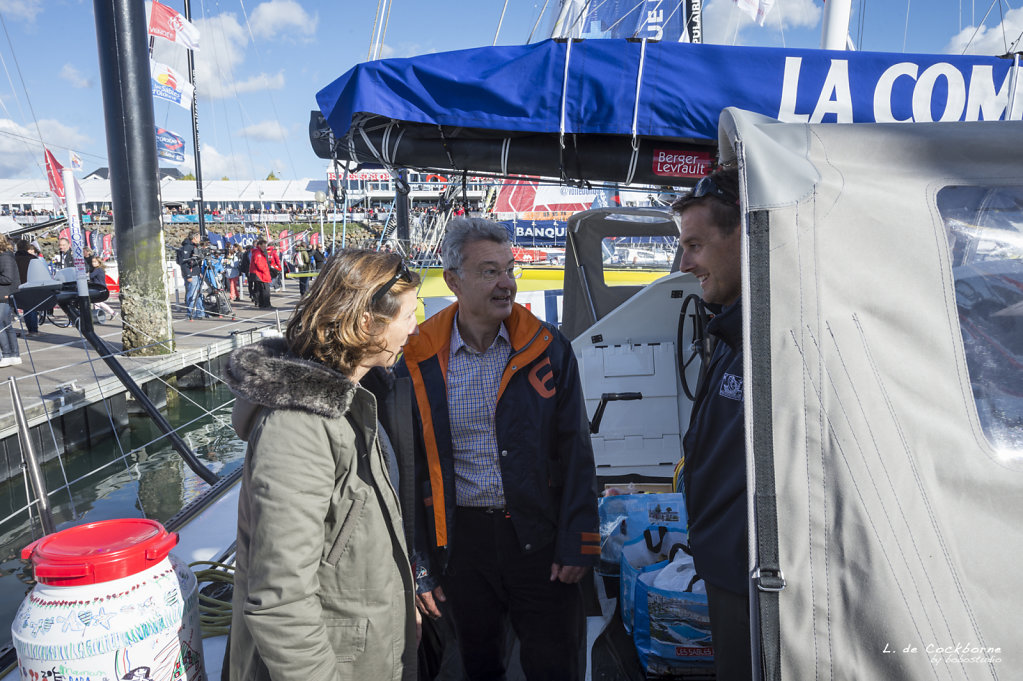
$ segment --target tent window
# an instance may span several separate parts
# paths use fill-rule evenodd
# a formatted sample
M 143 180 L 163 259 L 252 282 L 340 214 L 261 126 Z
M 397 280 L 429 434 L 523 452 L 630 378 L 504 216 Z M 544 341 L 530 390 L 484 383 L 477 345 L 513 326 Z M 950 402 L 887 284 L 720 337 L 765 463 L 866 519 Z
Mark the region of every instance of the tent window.
M 952 186 L 942 189 L 937 196 L 937 206 L 945 224 L 952 259 L 956 298 L 971 384 L 984 434 L 996 449 L 1011 458 L 1023 457 L 1023 186 Z
M 670 270 L 678 239 L 657 236 L 639 237 L 617 237 L 604 237 L 601 245 L 605 285 L 610 286 L 635 286 L 641 280 L 622 276 L 621 270 L 655 270 L 667 274 Z

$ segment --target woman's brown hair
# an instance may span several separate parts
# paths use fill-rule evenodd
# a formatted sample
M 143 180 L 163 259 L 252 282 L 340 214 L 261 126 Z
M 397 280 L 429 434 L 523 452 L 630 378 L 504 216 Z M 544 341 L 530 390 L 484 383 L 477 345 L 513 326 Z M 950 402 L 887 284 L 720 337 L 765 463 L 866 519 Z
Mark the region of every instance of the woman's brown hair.
M 306 295 L 300 300 L 286 330 L 286 338 L 290 349 L 296 356 L 322 363 L 346 375 L 351 375 L 365 357 L 384 350 L 379 338 L 387 323 L 393 320 L 400 310 L 399 296 L 408 291 L 417 289 L 420 279 L 416 273 L 410 271 L 408 279 L 401 277 L 374 304 L 373 295 L 396 276 L 402 266 L 402 257 L 396 254 L 361 250 L 344 250 L 328 259 Z M 371 320 L 368 329 L 364 328 L 363 317 L 368 312 Z

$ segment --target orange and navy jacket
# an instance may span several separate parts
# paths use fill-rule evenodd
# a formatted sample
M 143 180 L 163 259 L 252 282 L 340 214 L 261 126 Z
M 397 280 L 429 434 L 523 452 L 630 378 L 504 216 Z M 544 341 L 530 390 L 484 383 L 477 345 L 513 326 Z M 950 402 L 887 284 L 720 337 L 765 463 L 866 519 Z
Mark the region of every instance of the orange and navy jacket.
M 527 554 L 555 543 L 555 561 L 563 565 L 594 566 L 599 553 L 596 475 L 577 363 L 568 339 L 517 303 L 505 323 L 513 350 L 501 379 L 495 411 L 495 424 L 505 501 L 521 547 Z M 452 443 L 446 389 L 451 333 L 457 309 L 457 302 L 419 325 L 419 335 L 410 337 L 396 372 L 412 378 L 421 429 L 416 448 L 417 501 L 415 566 L 419 592 L 433 588 L 447 564 L 456 506 Z

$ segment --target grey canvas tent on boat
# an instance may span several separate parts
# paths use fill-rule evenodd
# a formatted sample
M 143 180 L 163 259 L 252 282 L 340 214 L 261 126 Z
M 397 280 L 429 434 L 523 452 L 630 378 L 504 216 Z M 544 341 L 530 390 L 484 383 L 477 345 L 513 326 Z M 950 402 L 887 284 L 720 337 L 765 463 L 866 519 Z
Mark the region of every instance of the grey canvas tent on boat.
M 1012 141 L 1023 135 L 1021 123 L 976 123 L 834 126 L 785 124 L 729 108 L 719 123 L 722 157 L 738 160 L 743 180 L 747 440 L 750 510 L 750 585 L 768 679 L 1017 679 L 1023 666 L 1023 580 L 1018 564 L 1023 548 L 1019 522 L 1023 515 L 1023 169 Z

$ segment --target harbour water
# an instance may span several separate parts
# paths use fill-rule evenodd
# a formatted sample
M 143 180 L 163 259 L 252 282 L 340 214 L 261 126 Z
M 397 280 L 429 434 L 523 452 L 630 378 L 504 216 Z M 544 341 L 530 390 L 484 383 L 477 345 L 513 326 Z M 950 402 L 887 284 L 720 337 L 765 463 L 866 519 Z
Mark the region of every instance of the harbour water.
M 106 441 L 47 462 L 43 468 L 57 530 L 68 526 L 119 517 L 145 517 L 164 522 L 208 489 L 208 485 L 188 468 L 146 416 L 131 416 L 126 429 Z M 223 476 L 240 466 L 244 457 L 244 444 L 237 439 L 230 425 L 233 396 L 223 383 L 217 382 L 212 388 L 169 391 L 165 415 L 204 463 L 217 474 Z M 16 476 L 0 486 L 0 548 L 0 650 L 10 645 L 10 624 L 24 596 L 32 586 L 30 566 L 20 559 L 20 549 L 41 535 L 38 519 L 30 520 L 24 508 L 26 495 L 24 476 Z

